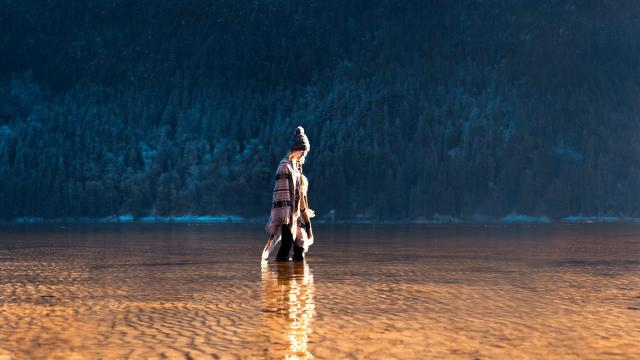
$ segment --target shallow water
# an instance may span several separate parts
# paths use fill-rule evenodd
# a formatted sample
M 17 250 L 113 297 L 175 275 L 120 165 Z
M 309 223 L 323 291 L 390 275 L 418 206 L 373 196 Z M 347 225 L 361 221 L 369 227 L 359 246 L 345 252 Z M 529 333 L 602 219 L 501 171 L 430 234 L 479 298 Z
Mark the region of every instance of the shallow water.
M 315 225 L 316 241 L 304 263 L 260 263 L 264 234 L 260 224 L 115 224 L 81 225 L 22 225 L 0 228 L 0 359 L 197 358 L 354 358 L 567 359 L 640 358 L 640 224 L 499 226 Z

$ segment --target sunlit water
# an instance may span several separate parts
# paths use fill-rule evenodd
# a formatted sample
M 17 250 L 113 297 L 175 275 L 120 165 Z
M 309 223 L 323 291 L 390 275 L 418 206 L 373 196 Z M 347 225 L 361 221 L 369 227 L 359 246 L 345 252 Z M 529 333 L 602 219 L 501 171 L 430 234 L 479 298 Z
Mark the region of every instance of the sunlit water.
M 261 224 L 130 224 L 68 225 L 11 226 L 0 229 L 0 359 L 243 358 L 354 358 L 567 359 L 640 358 L 640 225 L 636 225 L 432 226 L 315 225 L 316 241 L 304 263 L 260 263 L 260 253 L 265 240 Z

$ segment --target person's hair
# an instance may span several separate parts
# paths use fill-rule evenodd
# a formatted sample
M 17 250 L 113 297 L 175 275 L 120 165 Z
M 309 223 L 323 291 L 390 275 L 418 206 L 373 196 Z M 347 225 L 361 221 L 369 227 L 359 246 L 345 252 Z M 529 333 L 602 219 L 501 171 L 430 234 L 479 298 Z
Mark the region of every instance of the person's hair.
M 293 157 L 293 153 L 296 151 L 300 151 L 298 150 L 289 150 L 287 154 L 288 158 L 290 161 L 294 162 L 294 167 L 295 166 L 298 166 L 301 172 L 301 179 L 300 177 L 301 184 L 301 188 L 305 189 L 308 185 L 306 176 L 302 172 L 302 164 L 304 164 L 305 156 L 300 157 L 298 161 L 297 160 L 298 164 L 295 163 Z
M 291 161 L 295 160 L 293 158 L 293 153 L 296 151 L 302 151 L 300 150 L 289 150 L 287 154 L 289 160 Z M 299 161 L 299 166 L 301 167 L 303 163 L 304 165 L 305 160 L 305 156 L 301 156 L 303 157 L 300 157 L 298 161 Z

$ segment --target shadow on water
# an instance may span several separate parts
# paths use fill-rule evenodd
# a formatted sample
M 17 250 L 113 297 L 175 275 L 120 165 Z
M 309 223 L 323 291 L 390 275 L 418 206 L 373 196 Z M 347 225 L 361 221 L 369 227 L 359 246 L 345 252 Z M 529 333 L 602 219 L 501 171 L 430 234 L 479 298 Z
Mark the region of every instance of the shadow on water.
M 309 336 L 312 331 L 311 327 L 315 313 L 313 274 L 310 267 L 306 261 L 300 262 L 280 262 L 270 263 L 263 261 L 261 265 L 263 289 L 263 305 L 262 309 L 265 323 L 271 328 L 281 329 L 282 338 L 274 341 L 281 342 L 286 347 L 285 358 L 305 359 L 313 357 L 308 348 Z

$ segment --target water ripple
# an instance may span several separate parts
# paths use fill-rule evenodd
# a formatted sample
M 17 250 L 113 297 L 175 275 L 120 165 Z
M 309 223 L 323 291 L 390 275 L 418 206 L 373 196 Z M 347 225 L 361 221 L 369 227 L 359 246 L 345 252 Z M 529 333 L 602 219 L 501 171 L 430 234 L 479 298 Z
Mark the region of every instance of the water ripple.
M 258 231 L 238 228 L 219 234 L 220 228 L 212 228 L 208 237 L 192 228 L 179 228 L 167 239 L 161 234 L 92 232 L 70 233 L 63 238 L 46 238 L 46 233 L 31 234 L 34 244 L 3 235 L 4 250 L 0 251 L 0 358 L 12 356 L 18 359 L 139 359 L 155 358 L 200 359 L 293 358 L 422 359 L 426 358 L 485 359 L 505 358 L 610 359 L 640 358 L 640 260 L 640 231 L 632 242 L 629 228 L 621 229 L 625 237 L 609 237 L 606 253 L 601 250 L 602 233 L 580 233 L 574 226 L 570 237 L 565 230 L 547 234 L 542 244 L 530 240 L 523 234 L 505 237 L 440 240 L 447 233 L 439 228 L 436 239 L 430 239 L 429 229 L 412 231 L 414 239 L 387 238 L 387 243 L 365 237 L 356 242 L 354 232 L 334 233 L 336 239 L 352 236 L 350 242 L 317 243 L 305 262 L 259 263 Z M 620 244 L 609 239 L 625 239 Z

